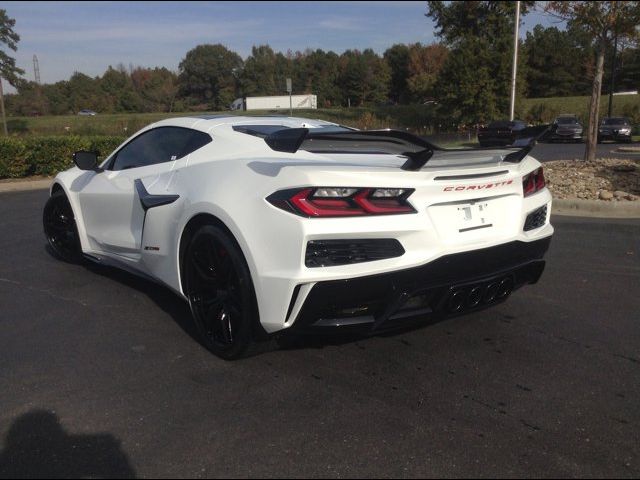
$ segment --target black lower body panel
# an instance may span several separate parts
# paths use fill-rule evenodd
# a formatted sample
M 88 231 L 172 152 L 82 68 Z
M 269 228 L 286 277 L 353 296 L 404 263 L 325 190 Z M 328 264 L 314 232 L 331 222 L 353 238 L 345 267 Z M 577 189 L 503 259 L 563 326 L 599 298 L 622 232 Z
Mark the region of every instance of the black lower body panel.
M 395 328 L 402 328 L 417 322 L 436 321 L 447 317 L 481 309 L 505 300 L 511 292 L 524 285 L 537 282 L 543 271 L 545 263 L 543 257 L 549 247 L 551 236 L 532 242 L 512 242 L 484 249 L 443 256 L 423 266 L 376 275 L 342 280 L 320 282 L 314 285 L 295 321 L 292 331 L 305 332 L 323 332 L 332 327 L 351 328 L 372 333 Z

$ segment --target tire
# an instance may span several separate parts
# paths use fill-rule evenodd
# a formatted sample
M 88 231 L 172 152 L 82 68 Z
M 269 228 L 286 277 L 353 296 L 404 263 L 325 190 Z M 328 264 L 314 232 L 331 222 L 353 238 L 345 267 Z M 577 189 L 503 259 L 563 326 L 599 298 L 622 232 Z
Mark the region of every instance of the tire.
M 243 357 L 254 343 L 254 332 L 259 320 L 256 298 L 250 273 L 245 259 L 234 238 L 221 227 L 212 224 L 200 227 L 190 239 L 183 258 L 184 288 L 191 310 L 193 319 L 204 346 L 220 358 L 231 360 Z
M 43 228 L 49 244 L 51 252 L 58 258 L 69 263 L 81 263 L 83 258 L 79 236 L 72 208 L 64 191 L 60 190 L 51 195 L 47 201 L 43 210 Z

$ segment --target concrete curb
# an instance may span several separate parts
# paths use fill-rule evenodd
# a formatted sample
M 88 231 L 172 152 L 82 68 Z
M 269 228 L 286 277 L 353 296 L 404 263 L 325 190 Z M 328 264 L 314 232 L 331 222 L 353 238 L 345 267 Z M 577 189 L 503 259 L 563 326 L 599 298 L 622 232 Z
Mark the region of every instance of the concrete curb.
M 632 154 L 636 154 L 640 155 L 640 147 L 620 147 L 613 151 L 619 153 Z
M 48 189 L 52 185 L 53 181 L 53 176 L 52 178 L 34 179 L 19 180 L 13 181 L 4 181 L 0 182 L 0 193 L 44 189 Z
M 552 214 L 557 215 L 578 216 L 602 218 L 640 218 L 640 201 L 631 202 L 627 201 L 622 202 L 614 201 L 586 200 L 578 199 L 553 199 Z M 0 193 L 24 191 L 44 189 L 48 189 L 53 182 L 53 178 L 46 178 L 34 180 L 19 180 L 6 182 L 0 182 Z
M 610 201 L 594 200 L 572 199 L 554 199 L 552 206 L 552 214 L 558 215 L 591 217 L 602 218 L 640 218 L 640 201 Z

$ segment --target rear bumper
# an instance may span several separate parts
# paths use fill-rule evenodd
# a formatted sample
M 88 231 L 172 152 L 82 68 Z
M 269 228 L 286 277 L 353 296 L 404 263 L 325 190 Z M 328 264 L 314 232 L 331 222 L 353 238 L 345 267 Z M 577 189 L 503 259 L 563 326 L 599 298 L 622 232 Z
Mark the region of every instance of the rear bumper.
M 292 327 L 293 331 L 316 332 L 325 331 L 331 327 L 352 328 L 374 332 L 402 327 L 416 322 L 435 321 L 451 316 L 488 307 L 506 299 L 512 291 L 526 284 L 535 283 L 541 275 L 545 264 L 543 257 L 549 246 L 551 236 L 531 242 L 516 241 L 484 249 L 444 256 L 423 266 L 376 275 L 343 280 L 319 282 L 310 291 Z

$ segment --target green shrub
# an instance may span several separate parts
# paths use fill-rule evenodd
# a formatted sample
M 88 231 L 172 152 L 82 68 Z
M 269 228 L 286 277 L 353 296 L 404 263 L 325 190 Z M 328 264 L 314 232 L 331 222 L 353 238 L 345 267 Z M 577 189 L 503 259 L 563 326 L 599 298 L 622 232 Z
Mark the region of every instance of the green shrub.
M 29 138 L 26 143 L 30 162 L 36 175 L 53 175 L 60 171 L 65 170 L 73 166 L 72 155 L 75 151 L 84 150 L 88 150 L 89 144 L 85 138 L 77 136 L 69 136 L 67 137 L 41 137 Z
M 0 178 L 17 178 L 26 176 L 30 174 L 30 165 L 27 159 L 25 142 L 23 140 L 15 137 L 7 137 L 5 138 L 0 138 Z
M 119 145 L 124 141 L 125 137 L 115 136 L 97 136 L 91 137 L 69 136 L 44 136 L 42 137 L 12 137 L 0 139 L 0 178 L 14 178 L 32 175 L 54 175 L 60 171 L 65 170 L 73 165 L 72 156 L 75 151 L 82 150 L 97 151 L 102 158 L 106 157 Z

